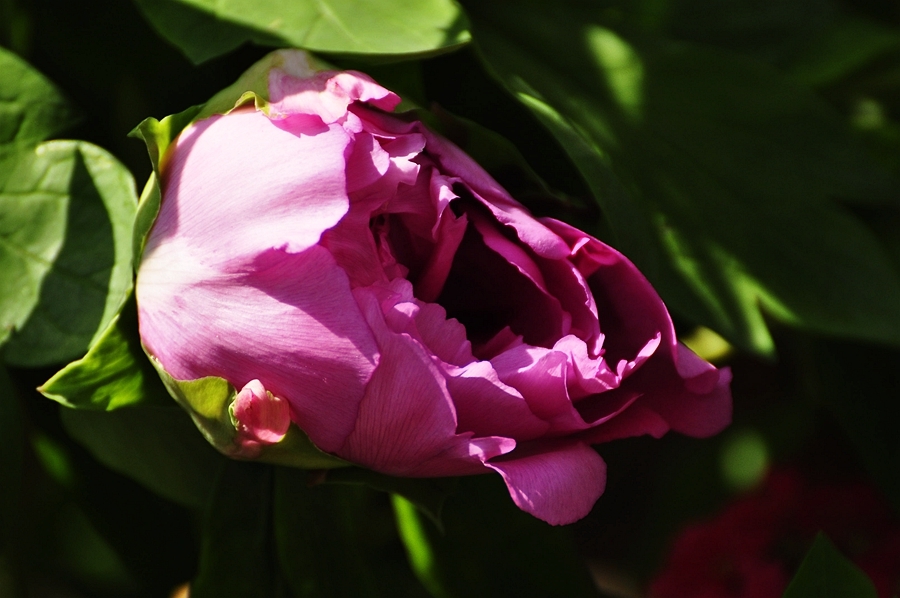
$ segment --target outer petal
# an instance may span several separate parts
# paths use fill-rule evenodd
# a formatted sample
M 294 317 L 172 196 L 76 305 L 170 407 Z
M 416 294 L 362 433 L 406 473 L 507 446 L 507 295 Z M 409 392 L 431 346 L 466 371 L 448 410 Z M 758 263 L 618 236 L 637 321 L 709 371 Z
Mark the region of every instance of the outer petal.
M 523 510 L 553 525 L 562 525 L 572 523 L 586 516 L 605 489 L 606 475 L 606 464 L 594 450 L 579 442 L 570 442 L 552 447 L 542 447 L 541 451 L 530 455 L 516 458 L 514 453 L 508 457 L 487 463 L 489 467 L 501 474 L 516 505 Z
M 696 437 L 706 437 L 716 434 L 730 424 L 732 415 L 732 400 L 730 386 L 732 376 L 729 369 L 717 370 L 708 365 L 710 369 L 679 382 L 673 375 L 669 381 L 661 380 L 657 382 L 658 386 L 647 393 L 646 405 L 653 409 L 668 421 L 673 430 Z M 687 360 L 703 361 L 688 349 L 679 345 L 680 364 Z
M 176 379 L 189 380 L 207 376 L 220 376 L 239 388 L 256 378 L 270 391 L 289 400 L 293 418 L 320 449 L 334 451 L 354 426 L 359 402 L 377 361 L 377 346 L 352 296 L 347 278 L 325 249 L 315 246 L 298 255 L 271 249 L 250 262 L 232 262 L 230 271 L 215 270 L 196 263 L 184 263 L 192 254 L 182 244 L 173 242 L 163 245 L 142 264 L 137 284 L 141 338 L 148 349 Z
M 158 245 L 173 238 L 196 252 L 198 258 L 210 266 L 274 247 L 299 252 L 319 242 L 322 233 L 336 224 L 349 209 L 344 170 L 344 152 L 349 142 L 349 136 L 339 126 L 312 136 L 301 130 L 290 132 L 275 126 L 262 113 L 241 109 L 224 117 L 215 116 L 195 124 L 183 132 L 165 159 L 162 185 L 163 201 L 159 215 L 147 243 L 145 258 L 153 253 Z
M 339 221 L 348 210 L 343 156 L 350 137 L 339 126 L 311 136 L 301 127 L 293 132 L 273 125 L 262 113 L 241 109 L 224 117 L 214 117 L 197 123 L 183 133 L 164 163 L 162 204 L 143 257 L 136 284 L 142 340 L 172 376 L 184 380 L 213 375 L 223 377 L 239 388 L 254 379 L 290 402 L 293 416 L 322 449 L 334 448 L 351 429 L 364 388 L 377 360 L 377 348 L 351 294 L 346 276 L 326 251 L 317 245 L 323 232 Z
M 458 414 L 460 430 L 470 431 L 478 435 L 496 434 L 520 440 L 529 440 L 541 437 L 550 430 L 550 424 L 533 413 L 528 404 L 518 391 L 500 381 L 490 362 L 486 361 L 477 361 L 461 368 L 447 368 L 447 385 L 452 395 Z
M 525 345 L 520 345 L 495 357 L 491 361 L 502 382 L 514 388 L 523 395 L 532 413 L 551 424 L 550 431 L 557 434 L 583 430 L 589 426 L 574 407 L 569 396 L 566 382 L 568 366 L 567 356 L 563 352 Z

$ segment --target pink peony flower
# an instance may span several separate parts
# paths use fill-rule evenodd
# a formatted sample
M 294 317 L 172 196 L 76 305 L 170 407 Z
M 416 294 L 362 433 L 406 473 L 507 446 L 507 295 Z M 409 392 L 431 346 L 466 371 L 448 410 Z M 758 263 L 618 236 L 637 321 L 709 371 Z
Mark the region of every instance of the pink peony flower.
M 216 375 L 240 389 L 252 381 L 289 404 L 291 419 L 321 451 L 389 475 L 427 477 L 499 472 L 518 507 L 552 524 L 570 523 L 586 515 L 605 488 L 605 464 L 590 445 L 646 433 L 658 437 L 671 429 L 694 436 L 714 435 L 731 421 L 730 371 L 715 369 L 677 342 L 667 309 L 648 282 L 624 256 L 593 237 L 556 220 L 534 218 L 465 153 L 418 122 L 391 113 L 400 98 L 359 72 L 311 72 L 295 54 L 283 54 L 285 59 L 268 73 L 268 98 L 195 122 L 182 132 L 162 161 L 162 206 L 146 245 L 136 284 L 142 340 L 148 353 L 177 381 Z

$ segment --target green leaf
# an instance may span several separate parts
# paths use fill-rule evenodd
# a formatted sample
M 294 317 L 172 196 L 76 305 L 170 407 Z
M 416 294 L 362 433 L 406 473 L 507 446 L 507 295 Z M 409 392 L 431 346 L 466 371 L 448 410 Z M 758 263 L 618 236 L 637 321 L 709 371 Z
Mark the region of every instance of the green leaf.
M 77 120 L 77 116 L 55 86 L 25 62 L 7 50 L 0 48 L 0 160 L 17 149 L 22 149 L 56 135 L 73 125 Z
M 782 598 L 877 598 L 877 592 L 871 581 L 862 571 L 839 552 L 823 533 L 819 533 L 797 572 L 784 594 Z
M 518 3 L 514 20 L 500 4 L 473 4 L 468 10 L 487 67 L 555 134 L 591 187 L 612 228 L 612 241 L 641 267 L 673 310 L 717 331 L 739 345 L 764 354 L 774 351 L 764 315 L 817 332 L 899 344 L 900 338 L 900 279 L 875 237 L 858 220 L 831 199 L 837 197 L 869 202 L 889 201 L 895 182 L 875 167 L 837 115 L 817 97 L 768 65 L 700 46 L 623 35 L 602 21 L 603 12 L 578 8 L 575 2 L 556 4 L 551 11 L 541 2 Z
M 345 0 L 231 0 L 224 2 L 209 0 L 136 0 L 141 11 L 162 36 L 177 47 L 196 64 L 230 51 L 247 41 L 270 46 L 294 46 L 325 53 L 403 56 L 423 56 L 451 50 L 464 44 L 470 39 L 466 18 L 453 0 L 423 0 L 411 3 L 398 0 L 367 0 L 362 2 Z
M 141 406 L 115 410 L 110 412 L 66 409 L 61 410 L 62 421 L 69 435 L 84 446 L 102 463 L 111 469 L 126 475 L 162 496 L 186 506 L 199 507 L 204 504 L 213 485 L 215 476 L 223 457 L 205 442 L 187 415 L 178 407 Z
M 275 560 L 272 554 L 272 519 L 272 468 L 257 464 L 226 461 L 222 465 L 204 514 L 203 535 L 198 573 L 191 585 L 190 595 L 195 598 L 218 598 L 224 596 L 240 596 L 250 598 L 269 598 L 275 595 Z
M 24 424 L 18 395 L 15 390 L 6 369 L 0 366 L 0 436 L 3 440 L 0 446 L 0 478 L 3 482 L 0 486 L 0 554 L 4 550 L 6 542 L 18 520 L 20 512 L 24 449 L 25 441 L 23 429 Z
M 76 141 L 51 141 L 17 153 L 9 168 L 0 170 L 0 269 L 4 274 L 4 283 L 0 291 L 0 344 L 5 340 L 4 355 L 7 362 L 21 366 L 40 366 L 69 360 L 82 355 L 89 345 L 98 339 L 117 312 L 132 285 L 131 250 L 131 230 L 136 207 L 134 183 L 130 173 L 111 155 L 92 144 Z
M 68 407 L 85 409 L 112 410 L 127 406 L 152 404 L 171 405 L 171 399 L 145 354 L 141 345 L 137 324 L 137 314 L 134 299 L 130 297 L 119 314 L 115 316 L 101 336 L 84 357 L 71 363 L 58 372 L 38 389 L 42 394 Z
M 779 0 L 685 0 L 675 3 L 663 3 L 652 0 L 645 0 L 638 3 L 641 8 L 639 19 L 643 27 L 658 33 L 662 31 L 674 38 L 714 45 L 730 51 L 736 51 L 776 64 L 780 63 L 792 55 L 832 20 L 838 8 L 838 3 L 833 0 L 794 0 L 790 2 Z

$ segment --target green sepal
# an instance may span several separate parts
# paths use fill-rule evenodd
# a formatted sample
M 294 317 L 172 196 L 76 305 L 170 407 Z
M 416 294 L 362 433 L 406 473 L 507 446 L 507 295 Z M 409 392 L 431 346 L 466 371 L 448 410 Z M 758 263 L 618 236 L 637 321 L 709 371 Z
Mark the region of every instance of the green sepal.
M 231 458 L 244 459 L 248 458 L 238 441 L 237 430 L 232 419 L 231 407 L 237 395 L 236 389 L 224 379 L 213 376 L 188 381 L 178 380 L 172 377 L 153 356 L 148 356 L 170 394 L 190 415 L 197 427 L 208 441 L 223 454 Z M 253 460 L 308 469 L 326 469 L 349 466 L 348 462 L 319 450 L 301 429 L 292 423 L 285 437 L 277 443 L 261 447 L 261 452 L 252 456 Z
M 168 116 L 159 121 L 151 117 L 146 119 L 130 132 L 129 136 L 143 140 L 147 147 L 153 171 L 141 194 L 133 227 L 133 257 L 135 271 L 140 263 L 147 236 L 158 214 L 161 200 L 161 194 L 158 182 L 164 164 L 166 151 L 184 128 L 194 121 L 202 106 L 193 106 L 179 113 Z
M 137 315 L 134 297 L 130 293 L 125 304 L 84 357 L 65 366 L 38 389 L 45 396 L 71 408 L 111 411 L 122 407 L 138 405 L 166 405 L 171 404 L 164 387 L 144 354 L 137 331 Z

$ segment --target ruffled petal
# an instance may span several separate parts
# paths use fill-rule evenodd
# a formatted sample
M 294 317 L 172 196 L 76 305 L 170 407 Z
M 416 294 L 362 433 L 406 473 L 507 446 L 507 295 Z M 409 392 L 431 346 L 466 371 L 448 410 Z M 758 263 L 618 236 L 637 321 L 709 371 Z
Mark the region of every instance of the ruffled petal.
M 487 463 L 488 467 L 498 472 L 503 478 L 514 502 L 521 509 L 553 525 L 563 525 L 575 522 L 588 514 L 605 489 L 606 475 L 606 464 L 593 449 L 579 442 L 567 442 L 556 446 L 542 447 L 540 451 L 517 458 L 515 452 L 506 458 Z
M 406 476 L 432 476 L 469 474 L 483 471 L 483 461 L 513 450 L 516 441 L 500 437 L 472 438 L 472 434 L 457 434 L 456 412 L 442 373 L 434 363 L 428 351 L 409 335 L 392 332 L 385 322 L 378 294 L 367 288 L 358 288 L 354 293 L 376 337 L 381 353 L 381 361 L 366 389 L 355 427 L 337 454 L 346 459 L 384 473 Z
M 457 412 L 459 430 L 471 432 L 477 435 L 498 435 L 523 441 L 543 437 L 550 429 L 550 424 L 534 414 L 521 394 L 514 388 L 501 382 L 489 361 L 477 361 L 463 367 L 446 369 L 448 389 L 453 397 Z
M 662 416 L 675 431 L 695 437 L 707 437 L 720 432 L 731 423 L 732 416 L 731 373 L 729 368 L 717 369 L 711 367 L 682 381 L 675 379 L 670 381 L 666 387 L 663 381 L 653 393 L 648 392 L 647 405 Z M 685 347 L 679 345 L 680 364 L 685 361 L 702 360 Z M 686 367 L 697 368 L 696 363 Z
M 367 102 L 376 107 L 388 111 L 392 111 L 401 100 L 397 95 L 382 87 L 365 74 L 353 71 L 340 72 L 322 71 L 305 78 L 298 78 L 281 69 L 273 69 L 269 74 L 268 84 L 270 104 L 269 111 L 273 118 L 281 118 L 298 114 L 318 116 L 326 125 L 342 121 L 348 113 L 348 106 L 355 101 Z
M 520 345 L 493 358 L 491 362 L 501 381 L 521 393 L 533 413 L 551 425 L 550 431 L 554 433 L 572 432 L 586 429 L 588 425 L 573 405 L 567 389 L 568 358 L 563 352 L 525 345 Z
M 429 131 L 425 127 L 420 125 L 418 130 L 426 137 L 426 151 L 436 162 L 440 171 L 446 176 L 450 177 L 470 191 L 473 197 L 486 208 L 500 224 L 511 227 L 522 242 L 540 256 L 552 259 L 564 259 L 569 253 L 569 248 L 563 240 L 531 215 L 520 203 L 515 200 L 476 162 L 451 142 Z

